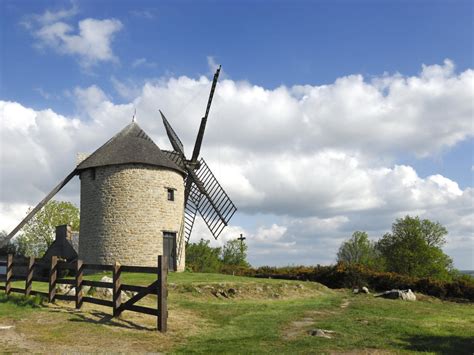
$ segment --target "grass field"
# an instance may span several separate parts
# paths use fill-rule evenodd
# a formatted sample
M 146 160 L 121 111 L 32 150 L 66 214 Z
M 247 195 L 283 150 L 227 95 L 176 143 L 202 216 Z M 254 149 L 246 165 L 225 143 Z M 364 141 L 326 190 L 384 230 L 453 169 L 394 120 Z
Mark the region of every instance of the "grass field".
M 155 331 L 155 319 L 149 316 L 125 311 L 120 319 L 113 319 L 109 308 L 87 304 L 78 312 L 73 304 L 65 302 L 35 307 L 39 300 L 0 296 L 0 326 L 15 326 L 10 329 L 0 330 L 0 348 L 7 352 L 89 352 L 93 351 L 124 352 L 215 353 L 400 353 L 420 352 L 451 354 L 472 354 L 474 350 L 474 305 L 442 301 L 421 295 L 416 303 L 375 298 L 371 295 L 352 295 L 348 290 L 330 290 L 317 283 L 236 277 L 227 275 L 183 273 L 170 275 L 168 334 L 161 334 Z M 137 274 L 125 274 L 123 282 L 145 285 L 153 280 L 153 274 L 147 278 Z M 308 332 L 317 328 L 332 331 L 329 338 L 311 336 Z M 212 291 L 233 289 L 238 293 L 233 297 L 214 296 Z M 46 284 L 35 284 L 33 288 L 46 290 Z M 155 304 L 156 300 L 149 296 L 143 303 Z M 89 279 L 99 279 L 104 275 L 92 275 Z

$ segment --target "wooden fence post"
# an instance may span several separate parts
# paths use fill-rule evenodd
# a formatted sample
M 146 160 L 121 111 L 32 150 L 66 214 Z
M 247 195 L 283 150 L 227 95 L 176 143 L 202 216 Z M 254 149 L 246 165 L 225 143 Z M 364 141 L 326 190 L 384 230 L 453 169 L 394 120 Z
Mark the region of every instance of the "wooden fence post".
M 75 290 L 75 305 L 76 309 L 80 309 L 82 305 L 82 293 L 83 273 L 83 264 L 82 260 L 78 259 L 77 258 L 76 264 L 76 268 L 75 285 L 76 289 Z
M 48 296 L 49 300 L 50 303 L 54 302 L 56 293 L 56 289 L 57 271 L 57 256 L 51 256 L 51 261 L 49 273 L 49 292 Z
M 121 302 L 121 283 L 120 279 L 121 269 L 120 263 L 116 261 L 113 268 L 113 316 L 116 317 L 120 316 L 121 312 L 120 310 Z
M 30 257 L 28 260 L 28 266 L 25 284 L 25 295 L 28 296 L 30 295 L 32 288 L 32 284 L 34 272 L 35 258 L 36 257 Z
M 13 277 L 13 254 L 8 254 L 7 258 L 6 273 L 6 277 L 5 292 L 8 296 L 11 292 L 11 285 Z
M 167 287 L 168 261 L 167 256 L 158 255 L 158 273 L 157 302 L 158 310 L 157 327 L 160 332 L 167 332 L 167 320 L 168 316 L 167 307 L 167 298 L 168 294 Z

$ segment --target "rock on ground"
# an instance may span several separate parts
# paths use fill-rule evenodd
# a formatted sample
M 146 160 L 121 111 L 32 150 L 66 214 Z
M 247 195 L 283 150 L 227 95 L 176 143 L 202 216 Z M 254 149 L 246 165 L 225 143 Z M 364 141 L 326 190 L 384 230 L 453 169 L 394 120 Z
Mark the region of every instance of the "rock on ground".
M 322 329 L 314 329 L 309 331 L 309 335 L 314 336 L 326 338 L 331 339 L 332 337 L 330 334 L 336 333 L 333 331 Z
M 407 301 L 416 301 L 416 295 L 410 290 L 412 289 L 404 290 L 393 289 L 393 290 L 388 291 L 375 295 L 377 297 L 381 297 L 391 299 L 399 299 Z

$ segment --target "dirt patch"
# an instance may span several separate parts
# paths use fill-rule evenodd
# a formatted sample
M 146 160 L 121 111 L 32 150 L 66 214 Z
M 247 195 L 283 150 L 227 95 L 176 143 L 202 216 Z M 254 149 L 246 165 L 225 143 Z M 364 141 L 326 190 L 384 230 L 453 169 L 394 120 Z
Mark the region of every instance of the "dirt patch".
M 44 351 L 46 350 L 42 345 L 33 341 L 29 340 L 22 334 L 18 332 L 14 324 L 8 324 L 12 327 L 8 329 L 4 329 L 0 330 L 0 347 L 3 352 L 7 353 L 11 352 L 16 353 L 21 353 L 29 351 L 36 349 L 39 351 L 43 350 Z
M 301 336 L 306 336 L 309 334 L 315 336 L 310 328 L 316 324 L 318 320 L 324 319 L 340 313 L 344 311 L 350 305 L 350 301 L 347 299 L 343 299 L 338 309 L 334 310 L 314 310 L 306 312 L 303 317 L 295 321 L 292 321 L 288 326 L 283 329 L 282 334 L 282 338 L 286 340 L 291 340 Z M 331 338 L 334 332 L 330 330 L 323 330 L 331 335 L 325 338 Z
M 73 303 L 65 302 L 58 302 L 29 316 L 27 320 L 21 320 L 8 325 L 14 325 L 14 328 L 0 331 L 0 348 L 13 352 L 63 353 L 68 352 L 110 352 L 127 353 L 167 351 L 171 348 L 185 343 L 187 338 L 205 331 L 210 327 L 204 320 L 189 310 L 177 309 L 173 308 L 169 309 L 168 332 L 163 334 L 156 330 L 156 317 L 133 312 L 124 312 L 120 318 L 112 318 L 110 308 L 89 304 L 84 304 L 81 310 L 76 310 Z

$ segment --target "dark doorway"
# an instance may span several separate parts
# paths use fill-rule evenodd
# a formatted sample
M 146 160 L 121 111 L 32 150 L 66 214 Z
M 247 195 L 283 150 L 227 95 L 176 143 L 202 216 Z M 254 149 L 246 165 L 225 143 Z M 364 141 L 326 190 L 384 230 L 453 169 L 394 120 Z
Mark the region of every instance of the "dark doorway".
M 168 257 L 168 263 L 169 271 L 176 271 L 176 233 L 167 232 L 163 232 L 163 255 Z

